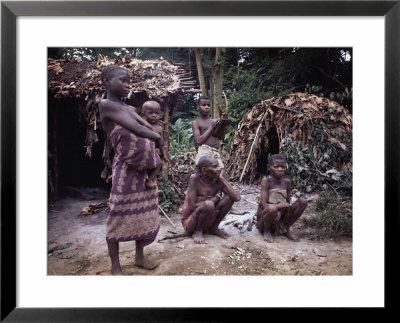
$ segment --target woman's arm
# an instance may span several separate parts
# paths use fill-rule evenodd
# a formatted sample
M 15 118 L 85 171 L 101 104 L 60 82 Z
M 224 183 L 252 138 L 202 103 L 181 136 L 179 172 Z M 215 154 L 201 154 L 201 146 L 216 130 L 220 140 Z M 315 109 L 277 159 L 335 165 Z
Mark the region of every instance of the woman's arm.
M 131 106 L 128 106 L 128 111 L 131 116 L 140 124 L 150 129 L 151 130 L 153 130 L 152 126 L 144 119 L 137 113 L 135 108 Z
M 106 100 L 102 100 L 99 106 L 101 119 L 108 119 L 132 132 L 134 134 L 141 137 L 148 138 L 152 140 L 157 141 L 161 139 L 161 138 L 157 133 L 142 125 L 134 118 L 132 116 L 128 109 L 124 107 L 119 103 L 113 102 Z

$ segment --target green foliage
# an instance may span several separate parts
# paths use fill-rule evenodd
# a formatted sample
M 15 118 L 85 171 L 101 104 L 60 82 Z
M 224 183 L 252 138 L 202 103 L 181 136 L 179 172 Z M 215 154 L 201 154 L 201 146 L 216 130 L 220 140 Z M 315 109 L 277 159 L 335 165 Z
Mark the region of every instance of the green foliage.
M 237 49 L 240 59 L 240 65 L 246 69 L 255 68 L 260 82 L 262 91 L 267 92 L 271 91 L 276 96 L 283 95 L 287 90 L 306 92 L 330 97 L 330 93 L 335 93 L 335 100 L 351 111 L 352 109 L 352 97 L 351 93 L 352 83 L 352 52 L 351 48 L 246 48 L 244 49 Z
M 308 217 L 302 218 L 302 222 L 313 229 L 311 233 L 311 239 L 315 240 L 319 240 L 327 238 L 333 238 L 341 236 L 352 236 L 352 215 L 348 208 L 341 207 L 340 200 L 332 191 L 327 190 L 323 192 L 317 200 L 314 209 L 317 213 L 316 215 Z
M 162 173 L 159 173 L 157 181 L 158 179 L 159 193 L 158 192 L 159 203 L 160 207 L 166 212 L 173 211 L 171 210 L 177 209 L 175 208 L 183 203 L 183 202 L 176 193 L 173 189 L 170 181 L 163 178 L 161 174 Z
M 256 70 L 252 69 L 247 70 L 240 67 L 232 67 L 225 73 L 224 85 L 227 89 L 227 94 L 229 102 L 229 114 L 230 122 L 226 130 L 225 137 L 221 144 L 223 149 L 229 149 L 231 141 L 237 128 L 238 124 L 245 114 L 256 104 L 272 97 L 272 92 L 263 92 L 260 86 L 259 79 L 257 75 Z
M 127 55 L 135 57 L 137 52 L 137 48 L 114 48 L 110 47 L 104 48 L 98 48 L 100 47 L 92 48 L 82 47 L 78 48 L 74 48 L 49 48 L 48 53 L 49 57 L 54 58 L 69 58 L 67 57 L 75 58 L 79 58 L 88 61 L 96 61 L 100 54 L 107 57 L 112 58 L 122 55 Z
M 176 120 L 180 118 L 184 119 L 191 118 L 195 115 L 197 115 L 195 113 L 199 114 L 200 113 L 196 110 L 197 100 L 197 96 L 201 96 L 199 94 L 195 95 L 191 94 L 183 94 L 180 98 L 178 102 L 178 108 L 176 112 L 175 110 L 173 114 L 171 117 L 171 123 L 175 123 Z
M 174 156 L 178 156 L 188 152 L 195 152 L 196 150 L 193 134 L 192 125 L 192 119 L 183 119 L 179 118 L 171 128 L 170 137 L 170 144 L 169 153 Z
M 312 133 L 311 140 L 307 146 L 298 141 L 292 140 L 290 136 L 286 138 L 285 143 L 282 147 L 282 153 L 286 158 L 288 165 L 288 174 L 296 188 L 308 193 L 315 190 L 325 189 L 330 186 L 337 191 L 349 196 L 352 194 L 352 170 L 341 172 L 335 169 L 336 165 L 332 162 L 343 163 L 350 162 L 352 146 L 351 141 L 344 137 L 340 137 L 341 142 L 346 143 L 346 149 L 344 149 L 336 142 L 332 143 L 328 141 L 328 136 L 318 124 L 312 125 Z

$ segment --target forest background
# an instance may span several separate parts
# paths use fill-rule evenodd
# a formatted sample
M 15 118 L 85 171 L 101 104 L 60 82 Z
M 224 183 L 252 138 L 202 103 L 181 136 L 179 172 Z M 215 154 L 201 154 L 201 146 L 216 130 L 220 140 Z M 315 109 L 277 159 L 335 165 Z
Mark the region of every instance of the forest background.
M 110 58 L 128 55 L 142 60 L 162 58 L 174 62 L 184 63 L 184 67 L 198 82 L 203 95 L 209 95 L 212 100 L 213 109 L 212 117 L 218 118 L 224 105 L 222 97 L 222 90 L 229 99 L 229 114 L 230 122 L 224 139 L 221 144 L 223 150 L 227 151 L 238 124 L 242 118 L 253 106 L 261 101 L 295 92 L 304 92 L 326 97 L 339 103 L 352 113 L 352 48 L 346 48 L 50 48 L 48 53 L 50 58 L 62 58 L 69 57 L 92 61 L 96 61 L 100 55 Z M 195 151 L 195 145 L 190 122 L 199 115 L 196 109 L 196 101 L 199 95 L 185 94 L 171 117 L 172 129 L 170 141 L 170 153 L 175 156 L 188 151 Z

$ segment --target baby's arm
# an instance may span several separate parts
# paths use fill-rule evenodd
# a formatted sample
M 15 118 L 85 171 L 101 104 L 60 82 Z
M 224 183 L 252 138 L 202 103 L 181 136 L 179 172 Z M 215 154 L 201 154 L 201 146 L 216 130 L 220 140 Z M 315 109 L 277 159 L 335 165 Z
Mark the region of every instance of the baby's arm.
M 171 162 L 169 155 L 164 146 L 161 150 L 162 156 L 161 156 L 164 162 L 170 164 Z
M 166 152 L 166 147 L 164 147 L 164 141 L 162 138 L 161 141 L 157 144 L 159 145 L 158 147 L 160 151 L 161 157 L 164 163 L 170 163 L 170 159 L 167 150 Z M 154 127 L 153 125 L 153 130 L 156 132 L 163 138 L 163 130 L 161 126 L 155 125 Z

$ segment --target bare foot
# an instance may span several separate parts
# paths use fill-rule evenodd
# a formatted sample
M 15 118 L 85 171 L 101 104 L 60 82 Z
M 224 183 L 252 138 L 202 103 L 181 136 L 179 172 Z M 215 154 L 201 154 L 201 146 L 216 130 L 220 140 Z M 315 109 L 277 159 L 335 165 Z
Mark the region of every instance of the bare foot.
M 197 231 L 192 234 L 192 238 L 193 237 L 195 243 L 202 244 L 207 244 L 208 242 L 204 237 L 202 231 Z
M 270 231 L 264 231 L 263 238 L 264 236 L 264 241 L 271 243 L 275 242 L 274 241 L 274 237 L 273 239 L 272 235 Z
M 218 228 L 211 228 L 213 229 L 209 229 L 207 233 L 218 236 L 224 239 L 227 239 L 229 236 L 229 234 L 228 234 L 222 230 Z
M 148 188 L 152 189 L 156 189 L 157 187 L 157 182 L 155 180 L 151 181 L 150 180 L 146 180 L 145 186 Z
M 289 239 L 294 240 L 298 240 L 298 236 L 291 231 L 289 229 L 285 234 Z
M 111 274 L 114 275 L 123 275 L 120 265 L 112 265 L 111 270 Z
M 135 258 L 134 264 L 139 267 L 140 267 L 151 270 L 156 268 L 158 264 L 150 262 L 150 261 L 144 258 L 138 258 L 140 259 Z

